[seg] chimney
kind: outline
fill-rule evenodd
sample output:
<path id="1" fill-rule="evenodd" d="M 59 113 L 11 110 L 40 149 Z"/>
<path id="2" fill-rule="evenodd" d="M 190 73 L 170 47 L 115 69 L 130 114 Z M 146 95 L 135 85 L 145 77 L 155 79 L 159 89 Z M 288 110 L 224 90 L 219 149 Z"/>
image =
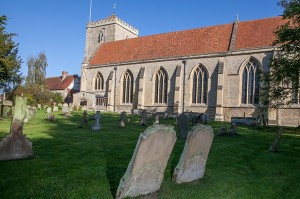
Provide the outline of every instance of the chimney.
<path id="1" fill-rule="evenodd" d="M 64 80 L 67 75 L 68 77 L 68 72 L 64 71 L 62 71 L 62 80 Z"/>

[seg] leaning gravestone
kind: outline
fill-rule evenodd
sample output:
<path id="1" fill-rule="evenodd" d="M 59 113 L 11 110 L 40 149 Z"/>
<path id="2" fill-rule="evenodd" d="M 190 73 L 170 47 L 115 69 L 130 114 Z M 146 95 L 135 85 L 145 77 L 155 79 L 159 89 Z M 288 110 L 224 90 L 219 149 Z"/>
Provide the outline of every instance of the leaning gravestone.
<path id="1" fill-rule="evenodd" d="M 97 131 L 101 129 L 100 118 L 101 118 L 100 111 L 96 111 L 95 118 L 95 122 L 93 126 L 92 125 L 92 130 L 95 131 Z"/>
<path id="2" fill-rule="evenodd" d="M 193 127 L 189 133 L 182 153 L 178 164 L 174 170 L 173 179 L 176 183 L 180 183 L 189 182 L 202 178 L 205 172 L 206 164 L 210 148 L 214 137 L 213 130 L 210 126 L 202 125 L 203 124 L 198 124 Z"/>
<path id="3" fill-rule="evenodd" d="M 32 146 L 32 142 L 29 141 L 23 133 L 23 122 L 25 118 L 26 114 L 26 103 L 27 99 L 23 97 L 19 96 L 16 96 L 15 102 L 15 106 L 13 120 L 11 126 L 10 134 L 0 142 L 0 160 L 5 160 L 20 159 L 27 158 L 33 155 Z"/>
<path id="4" fill-rule="evenodd" d="M 119 186 L 117 191 L 116 198 L 119 199 L 127 197 L 134 197 L 151 193 L 158 191 L 163 180 L 164 176 L 164 172 L 170 155 L 176 141 L 176 133 L 173 128 L 173 126 L 159 125 L 154 125 L 149 127 L 142 133 L 141 133 L 131 160 L 129 164 L 126 172 L 121 179 Z"/>
<path id="5" fill-rule="evenodd" d="M 189 119 L 187 115 L 183 113 L 179 115 L 177 119 L 178 126 L 179 136 L 180 139 L 186 139 L 189 131 Z"/>

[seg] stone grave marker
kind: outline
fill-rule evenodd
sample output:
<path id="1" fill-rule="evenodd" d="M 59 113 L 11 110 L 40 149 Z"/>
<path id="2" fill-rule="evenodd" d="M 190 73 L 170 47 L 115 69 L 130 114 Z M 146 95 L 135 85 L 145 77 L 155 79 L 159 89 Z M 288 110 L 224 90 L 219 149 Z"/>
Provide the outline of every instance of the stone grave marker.
<path id="1" fill-rule="evenodd" d="M 202 114 L 198 115 L 198 123 L 203 124 L 205 124 L 206 126 L 208 118 L 206 114 L 204 113 L 200 113 Z"/>
<path id="2" fill-rule="evenodd" d="M 95 131 L 97 131 L 101 129 L 100 119 L 101 117 L 100 111 L 96 111 L 95 118 L 95 122 L 93 126 L 92 125 L 92 130 Z"/>
<path id="3" fill-rule="evenodd" d="M 37 107 L 40 111 L 42 109 L 42 105 L 40 104 L 38 104 Z"/>
<path id="4" fill-rule="evenodd" d="M 70 113 L 69 106 L 65 103 L 64 105 L 63 103 L 62 111 L 63 115 L 69 115 Z"/>
<path id="5" fill-rule="evenodd" d="M 56 121 L 55 115 L 51 114 L 48 114 L 47 116 L 47 120 L 52 122 L 55 121 Z"/>
<path id="6" fill-rule="evenodd" d="M 23 133 L 23 125 L 26 114 L 26 104 L 27 100 L 25 97 L 17 96 L 16 95 L 15 102 L 15 106 L 13 120 L 11 125 L 10 134 L 5 138 L 1 140 L 0 145 L 0 160 L 5 160 L 20 159 L 27 158 L 31 156 L 33 156 L 32 146 L 32 142 L 29 141 Z"/>
<path id="7" fill-rule="evenodd" d="M 125 127 L 126 111 L 125 113 L 124 111 L 122 112 L 121 113 L 119 121 L 119 127 Z"/>
<path id="8" fill-rule="evenodd" d="M 155 113 L 154 116 L 155 121 L 154 122 L 155 124 L 159 124 L 160 123 L 159 119 L 160 117 L 158 113 Z"/>
<path id="9" fill-rule="evenodd" d="M 84 111 L 83 113 L 83 117 L 81 121 L 83 123 L 81 124 L 87 125 L 88 121 L 87 116 L 87 111 Z"/>
<path id="10" fill-rule="evenodd" d="M 47 113 L 51 113 L 52 111 L 51 107 L 48 107 L 47 109 Z"/>
<path id="11" fill-rule="evenodd" d="M 187 115 L 183 113 L 179 115 L 177 119 L 178 126 L 179 136 L 180 139 L 186 139 L 189 131 L 189 119 Z"/>
<path id="12" fill-rule="evenodd" d="M 128 166 L 127 170 L 121 179 L 117 191 L 116 198 L 119 199 L 127 197 L 134 197 L 151 193 L 158 191 L 163 180 L 164 176 L 164 171 L 166 167 L 168 160 L 173 148 L 176 141 L 176 133 L 173 126 L 161 125 L 154 125 L 147 128 L 144 132 L 140 134 L 136 147 L 131 160 Z"/>
<path id="13" fill-rule="evenodd" d="M 142 125 L 146 125 L 147 115 L 147 114 L 146 110 L 141 110 L 140 115 L 140 120 L 139 124 Z"/>
<path id="14" fill-rule="evenodd" d="M 189 133 L 185 143 L 184 149 L 181 155 L 179 162 L 174 171 L 173 177 L 173 181 L 179 183 L 190 182 L 202 178 L 205 172 L 207 159 L 211 146 L 214 137 L 213 130 L 210 126 L 202 125 L 203 124 L 198 124 L 193 127 Z"/>
<path id="15" fill-rule="evenodd" d="M 57 106 L 54 106 L 53 108 L 53 112 L 57 112 L 59 110 Z"/>

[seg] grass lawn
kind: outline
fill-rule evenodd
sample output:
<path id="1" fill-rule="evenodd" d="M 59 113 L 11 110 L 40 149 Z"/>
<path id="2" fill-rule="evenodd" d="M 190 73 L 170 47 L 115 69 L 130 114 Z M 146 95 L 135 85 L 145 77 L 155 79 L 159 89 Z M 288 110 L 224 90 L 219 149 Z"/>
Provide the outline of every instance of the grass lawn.
<path id="1" fill-rule="evenodd" d="M 39 110 L 35 119 L 31 119 L 24 127 L 24 132 L 33 144 L 34 157 L 26 160 L 0 161 L 0 199 L 51 198 L 88 198 L 114 198 L 119 181 L 126 170 L 140 133 L 148 127 L 138 125 L 138 116 L 131 116 L 131 123 L 126 123 L 126 128 L 118 128 L 119 114 L 106 113 L 102 114 L 102 120 L 103 130 L 96 132 L 91 131 L 92 121 L 86 126 L 80 127 L 80 121 L 82 117 L 82 112 L 73 112 L 71 118 L 63 117 L 59 112 L 55 113 L 57 120 L 53 122 L 46 121 L 46 112 Z M 167 199 L 196 199 L 217 198 L 223 199 L 227 198 L 242 199 L 248 198 L 283 199 L 300 199 L 300 130 L 290 128 L 285 131 L 280 142 L 279 152 L 275 153 L 267 152 L 275 137 L 276 128 L 272 127 L 255 129 L 246 127 L 238 127 L 239 136 L 225 137 L 216 136 L 220 127 L 229 123 L 209 122 L 215 132 L 215 137 L 210 151 L 204 178 L 191 183 L 177 185 L 171 181 L 173 171 L 179 160 L 184 144 L 183 140 L 177 139 L 176 143 L 165 171 L 164 181 L 158 194 L 158 198 Z M 0 138 L 9 132 L 11 119 L 0 119 Z M 160 122 L 162 123 L 174 125 L 177 132 L 175 119 L 167 119 Z M 148 121 L 149 126 L 153 121 Z"/>

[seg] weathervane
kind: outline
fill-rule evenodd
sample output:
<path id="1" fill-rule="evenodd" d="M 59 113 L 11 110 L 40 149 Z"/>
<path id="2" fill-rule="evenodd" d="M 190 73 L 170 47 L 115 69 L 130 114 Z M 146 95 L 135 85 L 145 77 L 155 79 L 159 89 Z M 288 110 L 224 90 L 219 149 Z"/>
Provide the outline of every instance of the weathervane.
<path id="1" fill-rule="evenodd" d="M 113 6 L 113 13 L 115 16 L 116 12 L 116 5 L 118 4 L 114 3 Z"/>

